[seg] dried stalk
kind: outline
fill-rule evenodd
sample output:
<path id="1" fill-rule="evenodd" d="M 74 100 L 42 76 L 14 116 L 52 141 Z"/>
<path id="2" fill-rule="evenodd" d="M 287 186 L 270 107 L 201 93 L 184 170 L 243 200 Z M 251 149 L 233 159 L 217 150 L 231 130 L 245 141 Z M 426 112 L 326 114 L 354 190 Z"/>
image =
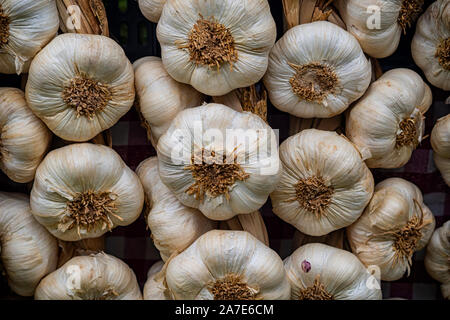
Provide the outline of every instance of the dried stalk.
<path id="1" fill-rule="evenodd" d="M 304 130 L 313 128 L 321 130 L 330 131 L 335 131 L 339 133 L 343 133 L 342 122 L 343 117 L 342 114 L 331 118 L 312 118 L 308 119 L 300 118 L 290 115 L 289 132 L 290 136 L 294 135 Z"/>
<path id="2" fill-rule="evenodd" d="M 58 268 L 65 264 L 67 261 L 76 256 L 88 255 L 93 253 L 97 253 L 105 250 L 105 246 L 104 241 L 104 237 L 98 237 L 100 238 L 86 239 L 82 240 L 73 242 L 58 240 L 58 244 L 60 251 L 58 262 Z"/>
<path id="3" fill-rule="evenodd" d="M 307 235 L 297 230 L 295 231 L 293 241 L 293 248 L 294 250 L 304 245 L 311 243 L 321 243 L 329 245 L 340 249 L 344 249 L 344 243 L 345 229 L 340 229 L 323 236 L 313 236 Z"/>
<path id="4" fill-rule="evenodd" d="M 231 230 L 241 230 L 246 231 L 253 235 L 259 240 L 268 246 L 269 246 L 269 239 L 266 227 L 263 219 L 259 211 L 254 212 L 249 214 L 238 215 L 231 219 L 226 221 L 225 228 L 227 227 Z"/>

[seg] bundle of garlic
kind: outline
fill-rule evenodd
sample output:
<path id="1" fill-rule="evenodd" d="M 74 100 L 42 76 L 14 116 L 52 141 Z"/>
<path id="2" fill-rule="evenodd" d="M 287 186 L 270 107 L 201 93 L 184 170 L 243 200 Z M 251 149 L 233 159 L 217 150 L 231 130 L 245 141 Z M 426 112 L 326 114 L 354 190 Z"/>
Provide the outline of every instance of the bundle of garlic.
<path id="1" fill-rule="evenodd" d="M 138 106 L 139 111 L 143 118 L 144 125 L 147 130 L 149 138 L 152 143 L 155 148 L 161 135 L 166 131 L 174 117 L 183 109 L 200 105 L 204 100 L 204 96 L 190 86 L 177 82 L 171 78 L 164 68 L 161 59 L 157 57 L 145 57 L 134 62 L 135 82 L 137 96 L 139 101 Z"/>
<path id="2" fill-rule="evenodd" d="M 147 280 L 144 286 L 143 291 L 143 296 L 144 300 L 173 300 L 168 294 L 168 290 L 165 284 L 165 280 L 163 268 L 164 268 L 164 261 L 159 261 L 152 265 L 152 266 L 149 270 L 147 276 Z"/>
<path id="3" fill-rule="evenodd" d="M 429 6 L 425 13 L 421 16 L 417 24 L 416 31 L 412 41 L 412 55 L 415 62 L 422 70 L 430 83 L 444 90 L 450 90 L 450 2 L 447 0 L 438 0 Z"/>
<path id="4" fill-rule="evenodd" d="M 172 122 L 166 133 L 160 138 L 157 148 L 159 163 L 159 170 L 162 182 L 169 188 L 184 205 L 198 209 L 211 220 L 227 220 L 238 214 L 247 214 L 258 210 L 266 201 L 278 181 L 280 172 L 278 148 L 274 131 L 259 117 L 249 112 L 237 112 L 223 105 L 211 103 L 199 107 L 186 109 L 178 114 Z"/>
<path id="5" fill-rule="evenodd" d="M 56 268 L 58 256 L 58 248 L 56 239 L 49 234 L 32 216 L 28 196 L 21 194 L 0 192 L 0 258 L 8 279 L 8 283 L 11 289 L 16 293 L 23 296 L 33 296 L 36 287 L 41 279 Z"/>
<path id="6" fill-rule="evenodd" d="M 369 60 L 365 57 L 356 39 L 349 33 L 332 23 L 325 21 L 318 21 L 297 26 L 287 31 L 275 45 L 270 53 L 268 71 L 264 78 L 264 83 L 268 90 L 271 102 L 279 109 L 298 117 L 307 118 L 317 117 L 324 118 L 329 118 L 341 113 L 353 102 L 363 95 L 370 83 L 371 77 L 371 68 Z"/>
<path id="7" fill-rule="evenodd" d="M 34 115 L 28 107 L 23 92 L 15 88 L 0 88 L 0 167 L 11 180 L 21 183 L 26 183 L 32 181 L 37 167 L 41 161 L 51 142 L 51 133 L 38 117 Z"/>
<path id="8" fill-rule="evenodd" d="M 158 23 L 159 20 L 161 16 L 164 5 L 165 4 L 167 0 L 138 0 L 138 4 L 141 11 L 145 18 L 146 18 L 152 22 L 157 23 Z"/>
<path id="9" fill-rule="evenodd" d="M 30 61 L 56 34 L 58 30 L 59 24 L 58 12 L 55 4 L 55 0 L 2 0 L 0 4 L 0 73 L 17 74 L 28 71 Z"/>
<path id="10" fill-rule="evenodd" d="M 366 159 L 367 165 L 371 168 L 397 168 L 406 164 L 409 160 L 413 151 L 422 140 L 425 124 L 423 116 L 432 103 L 432 95 L 430 89 L 418 74 L 411 70 L 401 68 L 388 71 L 371 85 L 365 95 L 348 111 L 346 126 L 346 134 L 349 139 L 358 146 Z"/>
<path id="11" fill-rule="evenodd" d="M 28 81 L 26 87 L 26 99 L 31 109 L 57 136 L 70 141 L 85 141 L 89 140 L 101 132 L 113 126 L 133 105 L 135 95 L 134 82 L 134 75 L 132 66 L 119 44 L 107 37 L 98 35 L 76 34 L 60 34 L 42 50 L 34 59 L 30 68 Z"/>
<path id="12" fill-rule="evenodd" d="M 87 256 L 81 256 L 73 258 L 61 267 L 47 276 L 39 283 L 34 296 L 36 300 L 142 300 L 142 295 L 135 275 L 131 268 L 118 258 L 104 253 Z"/>
<path id="13" fill-rule="evenodd" d="M 407 272 L 409 276 L 413 253 L 425 247 L 433 232 L 435 224 L 434 216 L 423 202 L 421 191 L 413 184 L 400 178 L 389 178 L 376 185 L 373 197 L 361 217 L 347 229 L 347 236 L 353 252 L 367 266 L 379 266 L 381 274 L 381 280 L 392 281 L 400 279 Z"/>
<path id="14" fill-rule="evenodd" d="M 236 88 L 246 87 L 259 81 L 266 71 L 268 62 L 268 54 L 276 39 L 276 26 L 269 7 L 267 0 L 167 0 L 157 27 L 157 36 L 161 46 L 162 61 L 168 73 L 177 81 L 189 84 L 202 93 L 213 96 L 224 95 Z"/>
<path id="15" fill-rule="evenodd" d="M 450 299 L 450 221 L 447 221 L 443 226 L 435 230 L 427 247 L 427 250 L 425 258 L 425 266 L 429 274 L 436 280 L 442 283 L 441 288 L 442 294 L 446 299 Z"/>
<path id="16" fill-rule="evenodd" d="M 218 224 L 206 218 L 199 210 L 193 208 L 187 207 L 181 203 L 175 196 L 162 182 L 159 176 L 158 167 L 158 160 L 156 156 L 142 161 L 136 170 L 144 188 L 150 207 L 150 211 L 147 217 L 147 223 L 151 232 L 152 239 L 156 247 L 160 252 L 161 258 L 165 261 L 175 252 L 181 252 L 191 244 L 201 235 L 215 228 Z"/>
<path id="17" fill-rule="evenodd" d="M 335 230 L 348 226 L 358 219 L 373 194 L 374 183 L 372 175 L 357 150 L 344 136 L 340 136 L 336 132 L 307 129 L 289 138 L 280 145 L 280 156 L 283 168 L 281 178 L 275 190 L 271 195 L 273 210 L 280 218 L 296 227 L 300 231 L 308 235 L 319 236 L 325 235 Z"/>
<path id="18" fill-rule="evenodd" d="M 405 34 L 407 29 L 411 26 L 417 18 L 422 10 L 423 0 L 337 0 L 335 3 L 343 20 L 346 23 L 348 31 L 354 35 L 358 40 L 364 52 L 375 58 L 383 58 L 389 56 L 394 53 L 398 46 L 400 41 L 402 30 Z"/>
<path id="19" fill-rule="evenodd" d="M 450 114 L 446 116 L 439 119 L 438 120 L 433 129 L 431 135 L 431 143 L 433 150 L 434 161 L 437 167 L 440 171 L 443 177 L 446 184 L 450 186 Z"/>
<path id="20" fill-rule="evenodd" d="M 307 244 L 299 248 L 290 256 L 285 259 L 284 262 L 286 273 L 291 285 L 291 300 L 380 300 L 382 296 L 379 282 L 352 253 L 326 245 L 318 243 Z"/>
<path id="21" fill-rule="evenodd" d="M 188 248 L 170 261 L 167 267 L 165 276 L 168 289 L 176 300 L 198 300 L 287 300 L 290 296 L 290 286 L 284 270 L 282 261 L 276 252 L 266 246 L 248 233 L 243 231 L 232 231 L 214 230 L 203 235 Z"/>
<path id="22" fill-rule="evenodd" d="M 86 143 L 82 144 L 73 144 L 51 151 L 44 159 L 37 170 L 30 201 L 33 215 L 43 225 L 57 238 L 67 241 L 74 241 L 82 239 L 98 237 L 117 226 L 125 226 L 130 224 L 138 218 L 142 210 L 144 201 L 144 191 L 138 177 L 124 162 L 114 150 L 105 146 Z"/>

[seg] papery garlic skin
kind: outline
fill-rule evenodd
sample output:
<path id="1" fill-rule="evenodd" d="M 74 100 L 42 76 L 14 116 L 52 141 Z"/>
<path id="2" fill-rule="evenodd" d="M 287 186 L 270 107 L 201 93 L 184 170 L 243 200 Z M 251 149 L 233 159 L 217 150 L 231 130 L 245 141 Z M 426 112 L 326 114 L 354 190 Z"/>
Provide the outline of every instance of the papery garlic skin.
<path id="1" fill-rule="evenodd" d="M 154 23 L 158 23 L 159 20 L 162 13 L 163 7 L 167 0 L 138 0 L 139 7 L 144 17 Z"/>
<path id="2" fill-rule="evenodd" d="M 29 76 L 26 87 L 26 98 L 30 108 L 55 134 L 65 140 L 80 142 L 90 140 L 101 132 L 111 127 L 124 115 L 128 112 L 133 104 L 135 96 L 133 68 L 120 45 L 108 37 L 98 35 L 78 34 L 61 34 L 48 44 L 34 59 L 30 67 Z"/>
<path id="3" fill-rule="evenodd" d="M 419 19 L 416 28 L 416 32 L 412 40 L 411 47 L 412 56 L 416 64 L 421 68 L 429 82 L 435 86 L 444 90 L 450 90 L 450 62 L 448 59 L 448 50 L 450 50 L 450 2 L 447 0 L 437 0 L 431 4 L 425 12 Z M 438 48 L 443 45 L 442 55 L 447 57 L 440 61 Z"/>
<path id="4" fill-rule="evenodd" d="M 27 105 L 24 94 L 20 89 L 12 88 L 0 88 L 0 167 L 11 180 L 21 183 L 26 183 L 32 181 L 37 167 L 42 160 L 49 147 L 51 140 L 51 133 L 42 121 L 34 115 Z"/>
<path id="5" fill-rule="evenodd" d="M 416 2 L 413 8 L 420 8 L 420 1 L 388 0 L 337 0 L 335 3 L 343 20 L 347 26 L 348 31 L 356 37 L 365 53 L 375 58 L 384 58 L 389 56 L 394 53 L 399 44 L 403 27 L 406 30 L 415 19 L 417 13 L 410 16 L 408 10 L 406 10 L 405 22 L 400 23 L 399 19 L 402 15 L 403 2 L 407 6 L 411 5 L 411 2 Z"/>
<path id="6" fill-rule="evenodd" d="M 148 272 L 147 276 L 148 278 L 144 286 L 143 291 L 143 296 L 144 300 L 172 300 L 167 296 L 168 290 L 164 283 L 165 279 L 164 275 L 161 272 L 164 266 L 164 261 L 158 261 L 152 265 Z"/>
<path id="7" fill-rule="evenodd" d="M 450 299 L 450 225 L 450 221 L 448 221 L 439 228 L 435 230 L 428 245 L 424 262 L 428 274 L 434 279 L 442 283 L 441 290 L 445 299 Z"/>
<path id="8" fill-rule="evenodd" d="M 450 185 L 450 114 L 446 116 L 439 119 L 438 120 L 433 129 L 431 135 L 431 144 L 434 152 L 433 153 L 434 161 L 437 167 L 441 173 L 444 180 L 449 187 Z"/>
<path id="9" fill-rule="evenodd" d="M 156 247 L 160 251 L 161 257 L 165 262 L 174 252 L 181 252 L 191 244 L 201 235 L 215 228 L 218 225 L 204 216 L 199 210 L 185 206 L 175 196 L 162 182 L 159 176 L 157 156 L 142 161 L 136 170 L 136 172 L 140 179 L 151 208 L 147 218 L 147 223 L 150 229 L 152 239 Z"/>
<path id="10" fill-rule="evenodd" d="M 275 45 L 270 53 L 268 70 L 264 78 L 264 83 L 269 93 L 269 100 L 280 110 L 302 118 L 329 118 L 341 113 L 353 102 L 363 95 L 370 83 L 372 70 L 369 60 L 365 57 L 359 44 L 353 36 L 341 28 L 327 21 L 318 21 L 313 23 L 303 24 L 289 29 Z M 296 93 L 295 90 L 302 90 L 302 94 Z"/>
<path id="11" fill-rule="evenodd" d="M 237 112 L 223 105 L 210 103 L 199 107 L 186 109 L 178 114 L 165 134 L 160 138 L 157 148 L 159 163 L 159 170 L 162 182 L 169 188 L 184 205 L 198 209 L 211 220 L 227 220 L 238 214 L 247 214 L 258 210 L 266 201 L 279 179 L 280 171 L 278 148 L 275 135 L 272 129 L 258 116 L 248 112 Z M 232 172 L 223 172 L 223 176 L 220 180 L 217 175 L 221 167 Z M 203 177 L 209 186 L 201 182 Z"/>
<path id="12" fill-rule="evenodd" d="M 424 203 L 421 191 L 413 184 L 401 178 L 389 178 L 377 184 L 375 188 L 375 193 L 366 209 L 359 219 L 347 229 L 347 236 L 353 252 L 366 266 L 379 266 L 381 273 L 381 280 L 388 281 L 394 281 L 400 279 L 405 273 L 409 274 L 412 256 L 414 252 L 424 248 L 427 244 L 433 232 L 435 225 L 434 216 Z"/>
<path id="13" fill-rule="evenodd" d="M 73 144 L 51 151 L 38 167 L 31 194 L 31 206 L 33 214 L 38 221 L 43 225 L 57 238 L 67 241 L 75 241 L 90 238 L 97 238 L 117 226 L 125 226 L 130 224 L 138 218 L 142 210 L 144 201 L 144 191 L 138 177 L 124 162 L 114 150 L 105 146 L 85 143 L 83 144 Z"/>
<path id="14" fill-rule="evenodd" d="M 285 221 L 291 224 L 303 233 L 314 236 L 321 236 L 350 225 L 360 216 L 373 194 L 374 182 L 372 175 L 355 147 L 344 137 L 339 135 L 335 132 L 312 129 L 307 129 L 289 138 L 280 145 L 280 157 L 283 169 L 281 178 L 271 197 L 274 213 Z"/>
<path id="15" fill-rule="evenodd" d="M 8 279 L 9 287 L 16 293 L 22 296 L 32 296 L 40 280 L 49 273 L 56 269 L 58 256 L 58 248 L 56 239 L 43 227 L 35 220 L 31 213 L 28 196 L 23 194 L 0 192 L 0 258 Z"/>
<path id="16" fill-rule="evenodd" d="M 346 122 L 346 136 L 366 155 L 368 168 L 396 168 L 401 167 L 407 163 L 416 147 L 422 140 L 425 127 L 423 111 L 428 109 L 431 104 L 430 93 L 429 89 L 418 74 L 408 69 L 401 68 L 388 71 L 370 86 L 365 95 L 348 111 Z"/>
<path id="17" fill-rule="evenodd" d="M 176 300 L 221 300 L 225 298 L 241 300 L 245 297 L 249 300 L 287 300 L 290 296 L 290 286 L 284 270 L 282 261 L 278 254 L 248 233 L 244 231 L 232 231 L 214 230 L 203 235 L 188 248 L 170 261 L 166 271 L 166 281 L 169 289 Z M 232 289 L 236 289 L 234 285 L 227 286 L 228 281 L 231 277 L 241 285 L 237 293 Z M 224 282 L 223 288 L 220 281 Z"/>
<path id="18" fill-rule="evenodd" d="M 207 95 L 216 96 L 224 95 L 237 88 L 246 87 L 259 81 L 266 71 L 268 62 L 268 54 L 276 39 L 276 26 L 267 0 L 168 0 L 164 6 L 162 14 L 157 27 L 157 36 L 161 46 L 161 54 L 163 63 L 168 73 L 177 81 L 191 85 L 197 90 Z M 197 39 L 214 39 L 205 43 L 217 43 L 213 46 L 203 45 L 196 47 L 195 42 L 190 39 L 191 33 Z M 205 33 L 200 31 L 207 29 L 208 24 L 217 32 Z M 219 38 L 224 40 L 217 44 Z M 196 59 L 195 55 L 204 57 Z"/>
<path id="19" fill-rule="evenodd" d="M 47 276 L 42 280 L 37 288 L 34 296 L 36 300 L 143 300 L 136 277 L 132 269 L 121 260 L 113 256 L 103 253 L 99 253 L 94 255 L 74 257 L 61 267 Z"/>
<path id="20" fill-rule="evenodd" d="M 3 0 L 0 4 L 2 30 L 8 30 L 7 34 L 0 33 L 2 39 L 0 58 L 0 73 L 17 74 L 28 71 L 30 61 L 57 33 L 59 26 L 59 17 L 56 5 L 55 0 Z"/>
<path id="21" fill-rule="evenodd" d="M 285 259 L 284 262 L 286 273 L 291 285 L 291 300 L 320 300 L 324 299 L 329 300 L 380 300 L 382 297 L 379 280 L 374 277 L 358 259 L 355 255 L 347 251 L 318 243 L 311 243 L 303 246 L 294 251 L 294 253 Z M 323 285 L 322 289 L 317 291 L 317 287 Z"/>
<path id="22" fill-rule="evenodd" d="M 187 108 L 201 105 L 204 100 L 204 96 L 190 86 L 176 81 L 166 72 L 160 57 L 145 57 L 138 60 L 133 64 L 135 75 L 135 84 L 137 96 L 139 100 L 139 111 L 144 119 L 153 145 L 155 148 L 160 137 L 168 128 L 174 117 L 181 111 Z"/>

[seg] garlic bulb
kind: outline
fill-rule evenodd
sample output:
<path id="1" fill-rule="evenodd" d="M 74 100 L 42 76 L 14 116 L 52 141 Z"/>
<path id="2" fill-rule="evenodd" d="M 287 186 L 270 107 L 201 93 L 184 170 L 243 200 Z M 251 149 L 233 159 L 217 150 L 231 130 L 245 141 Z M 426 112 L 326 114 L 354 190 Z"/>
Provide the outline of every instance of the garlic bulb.
<path id="1" fill-rule="evenodd" d="M 266 246 L 248 233 L 243 231 L 232 231 L 214 230 L 203 235 L 188 248 L 170 261 L 166 271 L 166 280 L 168 288 L 176 300 L 287 300 L 290 296 L 290 286 L 284 270 L 282 261 L 276 252 Z"/>
<path id="2" fill-rule="evenodd" d="M 56 267 L 58 256 L 58 248 L 56 239 L 49 234 L 33 217 L 30 209 L 28 196 L 21 194 L 0 192 L 0 258 L 8 279 L 8 283 L 11 289 L 16 293 L 23 296 L 32 296 L 38 283 L 44 276 L 53 271 Z"/>
<path id="3" fill-rule="evenodd" d="M 60 35 L 48 44 L 34 59 L 30 67 L 29 76 L 26 87 L 26 98 L 30 108 L 57 136 L 69 141 L 85 141 L 89 140 L 101 132 L 113 126 L 131 108 L 135 96 L 133 68 L 120 45 L 106 36 L 70 33 Z"/>
<path id="4" fill-rule="evenodd" d="M 162 182 L 159 176 L 158 167 L 158 161 L 157 157 L 153 157 L 141 162 L 136 171 L 141 181 L 151 207 L 147 217 L 147 222 L 152 234 L 152 239 L 156 247 L 160 252 L 162 258 L 165 262 L 174 252 L 181 252 L 191 244 L 201 235 L 215 228 L 218 225 L 204 216 L 201 212 L 196 209 L 184 206 L 166 186 Z"/>
<path id="5" fill-rule="evenodd" d="M 402 32 L 406 33 L 406 31 L 415 21 L 422 10 L 423 0 L 337 0 L 335 3 L 343 20 L 346 23 L 348 31 L 356 37 L 361 45 L 362 49 L 369 55 L 375 58 L 382 58 L 387 57 L 394 53 L 399 44 Z"/>
<path id="6" fill-rule="evenodd" d="M 0 167 L 10 179 L 16 182 L 25 183 L 32 181 L 37 167 L 41 161 L 51 142 L 51 133 L 43 123 L 31 111 L 28 107 L 25 100 L 24 94 L 21 90 L 14 88 L 0 88 Z"/>
<path id="7" fill-rule="evenodd" d="M 425 266 L 429 274 L 436 280 L 442 283 L 441 290 L 445 299 L 450 299 L 450 221 L 447 221 L 443 226 L 435 230 L 427 247 L 427 250 L 425 258 Z"/>
<path id="8" fill-rule="evenodd" d="M 431 4 L 425 12 L 420 18 L 417 24 L 416 32 L 412 40 L 412 55 L 415 62 L 422 70 L 430 83 L 444 90 L 450 90 L 450 57 L 449 53 L 450 49 L 450 2 L 447 0 L 437 0 Z"/>
<path id="9" fill-rule="evenodd" d="M 357 150 L 345 137 L 339 135 L 335 132 L 312 129 L 307 129 L 289 138 L 280 145 L 280 157 L 283 169 L 281 178 L 275 190 L 271 195 L 273 210 L 280 218 L 294 226 L 303 233 L 314 236 L 321 236 L 349 225 L 358 219 L 372 196 L 374 185 L 372 174 L 365 164 Z"/>
<path id="10" fill-rule="evenodd" d="M 74 241 L 82 239 L 98 237 L 117 226 L 125 226 L 130 224 L 138 218 L 143 208 L 144 198 L 143 188 L 136 174 L 128 167 L 114 150 L 105 146 L 86 143 L 82 144 L 73 144 L 51 151 L 38 167 L 30 198 L 32 212 L 37 220 L 49 230 L 57 238 L 67 241 Z"/>
<path id="11" fill-rule="evenodd" d="M 103 253 L 99 253 L 94 255 L 74 257 L 61 267 L 44 278 L 36 289 L 35 296 L 35 300 L 142 300 L 142 295 L 134 272 L 121 260 L 113 256 Z"/>
<path id="12" fill-rule="evenodd" d="M 160 138 L 157 148 L 159 163 L 159 170 L 162 182 L 169 188 L 184 205 L 198 209 L 211 220 L 227 220 L 238 214 L 247 214 L 258 210 L 266 201 L 278 181 L 280 171 L 278 149 L 274 132 L 260 117 L 251 113 L 235 111 L 228 107 L 218 104 L 207 104 L 199 107 L 186 109 L 178 114 L 165 134 Z"/>
<path id="13" fill-rule="evenodd" d="M 157 36 L 161 46 L 162 61 L 168 73 L 177 81 L 189 84 L 202 93 L 213 96 L 224 95 L 237 88 L 246 87 L 259 81 L 266 71 L 268 62 L 268 54 L 276 39 L 276 24 L 271 14 L 267 0 L 168 0 L 164 6 L 162 14 L 157 27 Z"/>
<path id="14" fill-rule="evenodd" d="M 349 111 L 346 124 L 346 136 L 365 154 L 367 165 L 371 168 L 397 168 L 406 164 L 409 160 L 413 151 L 423 138 L 425 122 L 422 114 L 431 104 L 431 93 L 419 75 L 412 70 L 400 68 L 388 71 L 370 86 L 365 95 Z"/>
<path id="15" fill-rule="evenodd" d="M 307 244 L 297 249 L 291 256 L 287 257 L 284 261 L 287 276 L 291 285 L 291 300 L 380 300 L 382 297 L 380 286 L 377 280 L 353 254 L 347 251 L 318 243 Z"/>
<path id="16" fill-rule="evenodd" d="M 277 108 L 298 117 L 307 118 L 317 117 L 322 118 L 329 118 L 341 113 L 354 101 L 363 95 L 370 83 L 372 70 L 369 60 L 365 57 L 357 41 L 352 35 L 332 23 L 325 21 L 318 21 L 313 23 L 303 24 L 289 29 L 275 45 L 270 53 L 268 70 L 264 78 L 264 83 L 269 93 L 269 99 Z"/>
<path id="17" fill-rule="evenodd" d="M 367 266 L 379 266 L 381 274 L 381 280 L 392 281 L 400 279 L 407 272 L 409 276 L 413 253 L 425 247 L 431 237 L 435 224 L 434 216 L 424 203 L 420 190 L 413 184 L 401 178 L 389 178 L 376 185 L 373 197 L 361 217 L 347 229 L 347 236 L 353 252 Z"/>
<path id="18" fill-rule="evenodd" d="M 151 21 L 151 22 L 158 23 L 159 20 L 162 13 L 163 7 L 167 0 L 138 0 L 139 7 L 144 17 Z"/>
<path id="19" fill-rule="evenodd" d="M 2 0 L 0 4 L 0 73 L 7 73 L 9 74 L 27 72 L 30 60 L 57 34 L 59 23 L 58 11 L 56 7 L 55 0 Z"/>
<path id="20" fill-rule="evenodd" d="M 148 278 L 144 286 L 143 293 L 144 300 L 173 300 L 168 296 L 168 291 L 165 282 L 164 271 L 162 274 L 161 272 L 164 266 L 164 261 L 159 261 L 152 265 L 152 266 L 149 270 L 147 276 Z"/>
<path id="21" fill-rule="evenodd" d="M 439 119 L 438 120 L 433 129 L 431 135 L 431 143 L 433 150 L 434 161 L 437 167 L 441 173 L 444 180 L 446 184 L 450 186 L 450 114 L 446 116 Z"/>
<path id="22" fill-rule="evenodd" d="M 200 105 L 204 100 L 204 96 L 190 86 L 177 82 L 171 78 L 164 68 L 160 58 L 156 57 L 145 57 L 136 61 L 133 65 L 135 73 L 135 83 L 137 96 L 139 100 L 139 111 L 141 114 L 153 145 L 156 147 L 158 141 L 161 135 L 166 131 L 174 117 L 181 111 L 186 108 Z"/>

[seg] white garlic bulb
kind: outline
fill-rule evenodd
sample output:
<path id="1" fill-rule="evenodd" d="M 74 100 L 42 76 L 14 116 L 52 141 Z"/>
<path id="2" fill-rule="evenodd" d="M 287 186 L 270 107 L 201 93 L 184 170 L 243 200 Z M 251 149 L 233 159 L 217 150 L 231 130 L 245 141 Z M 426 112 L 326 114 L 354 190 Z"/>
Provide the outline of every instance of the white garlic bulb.
<path id="1" fill-rule="evenodd" d="M 119 259 L 113 256 L 103 253 L 99 253 L 94 255 L 74 257 L 61 267 L 44 278 L 36 289 L 35 296 L 35 300 L 142 300 L 142 295 L 135 275 L 133 271 L 129 266 Z"/>
<path id="2" fill-rule="evenodd" d="M 271 195 L 273 210 L 280 218 L 294 226 L 303 233 L 314 236 L 321 236 L 349 225 L 358 219 L 373 194 L 374 184 L 372 174 L 365 164 L 357 150 L 344 136 L 340 136 L 335 132 L 312 129 L 307 129 L 289 138 L 280 145 L 280 157 L 283 169 L 281 178 L 275 190 Z"/>
<path id="3" fill-rule="evenodd" d="M 152 22 L 157 23 L 158 23 L 159 20 L 162 13 L 163 7 L 167 0 L 138 0 L 138 4 L 141 11 L 145 18 L 146 18 Z"/>
<path id="4" fill-rule="evenodd" d="M 258 210 L 266 201 L 278 181 L 280 172 L 278 149 L 275 135 L 272 129 L 258 116 L 248 112 L 238 112 L 221 104 L 207 104 L 199 107 L 186 109 L 178 114 L 165 134 L 160 138 L 157 148 L 160 175 L 163 182 L 176 196 L 184 205 L 198 209 L 211 220 L 228 220 L 237 214 L 247 214 Z"/>
<path id="5" fill-rule="evenodd" d="M 204 216 L 199 210 L 184 206 L 167 187 L 162 182 L 159 176 L 158 167 L 158 161 L 157 157 L 153 157 L 141 162 L 136 171 L 141 181 L 150 204 L 150 211 L 147 217 L 147 223 L 151 232 L 152 239 L 156 247 L 160 251 L 161 257 L 165 262 L 174 252 L 181 252 L 191 244 L 201 235 L 215 228 L 218 225 Z"/>
<path id="6" fill-rule="evenodd" d="M 347 236 L 353 252 L 367 266 L 377 266 L 381 273 L 381 280 L 392 281 L 400 279 L 406 272 L 409 274 L 413 254 L 426 246 L 433 232 L 435 224 L 434 216 L 424 203 L 421 191 L 413 184 L 401 178 L 389 178 L 377 184 L 375 188 L 375 192 L 369 204 L 362 215 L 354 224 L 347 228 Z"/>
<path id="7" fill-rule="evenodd" d="M 34 59 L 30 67 L 29 76 L 26 87 L 26 98 L 30 108 L 57 136 L 69 141 L 86 141 L 91 139 L 101 132 L 113 126 L 121 117 L 127 113 L 133 104 L 135 96 L 133 68 L 120 45 L 108 37 L 97 35 L 79 34 L 69 33 L 60 35 L 48 44 Z"/>
<path id="8" fill-rule="evenodd" d="M 416 64 L 421 68 L 429 82 L 435 86 L 445 90 L 450 90 L 450 57 L 449 53 L 450 49 L 450 2 L 447 0 L 437 0 L 431 4 L 419 20 L 416 27 L 416 32 L 412 40 L 411 48 L 413 58 Z"/>
<path id="9" fill-rule="evenodd" d="M 168 73 L 177 81 L 189 84 L 202 93 L 213 96 L 225 95 L 234 89 L 249 86 L 259 81 L 266 71 L 268 62 L 268 54 L 276 39 L 276 26 L 269 7 L 267 0 L 168 0 L 164 6 L 162 14 L 157 27 L 157 36 L 161 46 L 162 61 Z"/>
<path id="10" fill-rule="evenodd" d="M 380 300 L 382 296 L 379 282 L 352 253 L 320 243 L 311 243 L 298 248 L 291 256 L 287 257 L 284 261 L 287 276 L 291 285 L 291 300 Z"/>
<path id="11" fill-rule="evenodd" d="M 51 133 L 40 119 L 36 117 L 28 107 L 23 93 L 20 89 L 12 88 L 0 88 L 0 167 L 10 179 L 16 182 L 25 183 L 32 181 L 37 167 L 43 158 L 45 153 L 48 149 L 51 141 Z"/>
<path id="12" fill-rule="evenodd" d="M 427 247 L 425 259 L 425 266 L 429 274 L 436 280 L 442 283 L 441 290 L 445 299 L 450 299 L 450 250 L 450 221 L 447 221 L 443 226 L 435 230 Z"/>
<path id="13" fill-rule="evenodd" d="M 425 127 L 423 112 L 427 110 L 431 104 L 431 92 L 419 75 L 412 70 L 400 68 L 388 71 L 370 86 L 366 93 L 348 112 L 346 123 L 346 135 L 365 155 L 367 165 L 371 168 L 397 168 L 407 164 L 414 150 L 422 140 Z"/>
<path id="14" fill-rule="evenodd" d="M 163 269 L 164 267 L 164 261 L 158 261 L 152 265 L 148 272 L 147 276 L 148 278 L 144 286 L 143 291 L 143 296 L 144 300 L 172 300 L 168 295 L 168 290 L 165 284 L 165 273 Z"/>
<path id="15" fill-rule="evenodd" d="M 57 238 L 67 241 L 74 241 L 82 239 L 98 237 L 117 226 L 125 226 L 130 224 L 138 218 L 143 208 L 144 198 L 143 188 L 137 176 L 124 162 L 114 150 L 106 146 L 86 143 L 82 144 L 73 144 L 51 151 L 44 159 L 38 168 L 31 193 L 31 205 L 33 216 Z"/>
<path id="16" fill-rule="evenodd" d="M 139 102 L 139 111 L 141 114 L 153 145 L 156 147 L 158 141 L 161 135 L 166 131 L 174 117 L 185 108 L 197 106 L 201 105 L 204 100 L 204 96 L 188 85 L 177 82 L 166 72 L 160 57 L 145 57 L 134 62 L 135 82 L 136 91 Z"/>
<path id="17" fill-rule="evenodd" d="M 402 32 L 406 33 L 406 31 L 414 22 L 422 10 L 423 0 L 337 0 L 335 3 L 343 20 L 347 26 L 348 31 L 356 37 L 364 51 L 369 55 L 375 58 L 382 58 L 387 57 L 394 53 L 399 44 Z"/>
<path id="18" fill-rule="evenodd" d="M 0 73 L 17 74 L 28 71 L 30 61 L 57 33 L 59 25 L 59 18 L 55 0 L 2 0 L 0 4 Z"/>
<path id="19" fill-rule="evenodd" d="M 446 184 L 450 186 L 450 114 L 446 116 L 439 119 L 438 120 L 433 129 L 431 135 L 431 144 L 434 152 L 433 153 L 434 161 L 437 167 L 441 173 L 444 180 Z"/>
<path id="20" fill-rule="evenodd" d="M 0 258 L 8 279 L 8 283 L 11 289 L 16 293 L 23 296 L 32 296 L 40 280 L 49 273 L 56 269 L 58 256 L 58 248 L 56 239 L 49 234 L 32 216 L 28 196 L 21 194 L 0 192 Z"/>
<path id="21" fill-rule="evenodd" d="M 298 117 L 307 118 L 317 117 L 322 118 L 329 118 L 341 113 L 353 102 L 363 95 L 370 83 L 372 72 L 370 62 L 364 55 L 359 44 L 353 36 L 341 28 L 332 23 L 325 21 L 318 21 L 313 23 L 303 24 L 289 29 L 275 45 L 270 53 L 268 70 L 264 78 L 264 83 L 269 93 L 269 99 L 277 108 Z"/>
<path id="22" fill-rule="evenodd" d="M 170 261 L 166 271 L 166 280 L 168 288 L 176 300 L 274 300 L 287 300 L 290 296 L 290 286 L 286 276 L 282 261 L 278 254 L 248 233 L 243 231 L 232 231 L 214 230 L 203 235 L 188 248 Z"/>

